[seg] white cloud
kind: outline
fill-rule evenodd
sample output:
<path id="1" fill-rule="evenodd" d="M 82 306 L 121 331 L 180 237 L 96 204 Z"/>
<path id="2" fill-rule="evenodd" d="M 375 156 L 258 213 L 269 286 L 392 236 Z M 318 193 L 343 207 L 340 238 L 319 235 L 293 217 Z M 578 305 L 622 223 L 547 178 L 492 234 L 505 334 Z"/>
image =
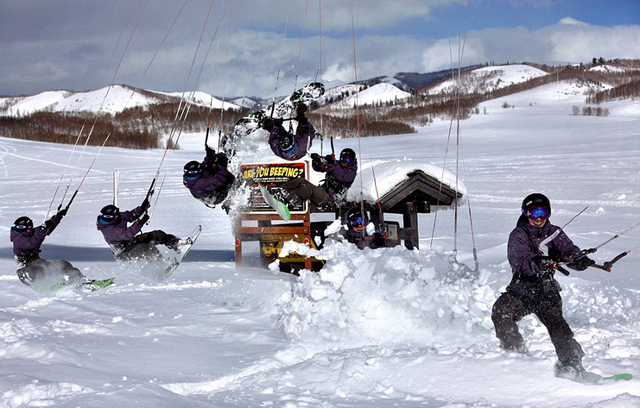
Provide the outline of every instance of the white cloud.
<path id="1" fill-rule="evenodd" d="M 575 19 L 571 17 L 566 17 L 560 20 L 559 20 L 558 24 L 572 25 L 577 26 L 588 26 L 588 24 Z"/>
<path id="2" fill-rule="evenodd" d="M 490 62 L 502 63 L 515 61 L 546 62 L 588 62 L 594 57 L 602 57 L 606 59 L 619 58 L 640 59 L 640 47 L 629 46 L 629 44 L 640 44 L 640 25 L 606 27 L 590 25 L 568 17 L 554 25 L 535 30 L 531 30 L 521 27 L 510 29 L 491 29 L 471 31 L 466 34 L 466 43 L 464 47 L 463 65 Z M 448 39 L 441 39 L 425 46 L 422 56 L 424 71 L 433 71 L 451 67 L 451 60 Z M 457 38 L 451 38 L 454 65 L 457 65 Z"/>

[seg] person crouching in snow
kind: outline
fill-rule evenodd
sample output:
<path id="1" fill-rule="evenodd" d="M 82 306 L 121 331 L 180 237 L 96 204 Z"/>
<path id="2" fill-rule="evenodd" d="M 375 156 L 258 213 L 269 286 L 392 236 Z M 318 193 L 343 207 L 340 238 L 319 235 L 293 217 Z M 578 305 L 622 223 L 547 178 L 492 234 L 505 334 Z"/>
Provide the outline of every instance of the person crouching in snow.
<path id="1" fill-rule="evenodd" d="M 105 240 L 109 245 L 116 260 L 127 261 L 139 259 L 146 259 L 161 260 L 162 256 L 155 245 L 163 245 L 181 255 L 184 248 L 191 244 L 191 238 L 180 239 L 174 235 L 168 234 L 161 230 L 156 230 L 149 232 L 141 233 L 141 229 L 149 221 L 149 216 L 146 212 L 149 207 L 149 202 L 146 198 L 141 205 L 131 210 L 122 212 L 114 205 L 108 205 L 102 208 L 100 214 L 97 218 L 97 229 L 102 233 Z"/>
<path id="2" fill-rule="evenodd" d="M 308 107 L 302 103 L 297 106 L 297 115 L 295 119 L 298 123 L 295 133 L 291 133 L 286 131 L 283 126 L 283 121 L 280 117 L 276 119 L 268 118 L 264 120 L 262 127 L 269 132 L 269 144 L 274 154 L 286 160 L 293 161 L 298 160 L 305 156 L 310 148 L 315 137 L 315 129 L 305 116 Z"/>
<path id="3" fill-rule="evenodd" d="M 388 247 L 390 245 L 384 235 L 374 229 L 368 227 L 374 227 L 370 223 L 366 215 L 366 211 L 363 213 L 359 205 L 350 209 L 346 215 L 346 221 L 347 229 L 345 233 L 345 237 L 349 243 L 353 243 L 360 249 L 367 247 L 372 249 Z M 372 231 L 367 231 L 371 229 Z"/>
<path id="4" fill-rule="evenodd" d="M 581 255 L 581 251 L 558 226 L 552 225 L 548 219 L 552 213 L 549 199 L 541 193 L 534 193 L 524 199 L 521 207 L 522 213 L 509 237 L 508 246 L 508 258 L 513 274 L 512 279 L 505 292 L 495 302 L 492 309 L 492 319 L 501 347 L 507 351 L 526 352 L 525 343 L 516 323 L 528 314 L 534 313 L 547 329 L 559 360 L 555 365 L 556 376 L 570 378 L 581 378 L 585 372 L 582 363 L 583 351 L 580 345 L 574 338 L 574 334 L 562 314 L 561 287 L 554 277 L 557 263 L 566 260 L 575 260 L 566 266 L 581 272 L 595 262 L 589 258 Z"/>
<path id="5" fill-rule="evenodd" d="M 232 185 L 235 179 L 227 170 L 228 158 L 222 153 L 217 153 L 212 149 L 206 146 L 206 156 L 202 162 L 194 161 L 190 161 L 184 166 L 183 185 L 188 189 L 192 196 L 202 202 L 207 206 L 213 208 L 225 200 Z"/>
<path id="6" fill-rule="evenodd" d="M 37 283 L 56 285 L 68 285 L 76 287 L 87 281 L 85 276 L 67 260 L 58 260 L 50 261 L 40 258 L 41 246 L 46 238 L 53 232 L 67 212 L 64 208 L 47 220 L 42 226 L 34 227 L 33 220 L 26 216 L 18 217 L 11 228 L 10 239 L 13 245 L 13 251 L 17 267 L 17 275 L 22 283 L 29 286 L 39 284 Z"/>

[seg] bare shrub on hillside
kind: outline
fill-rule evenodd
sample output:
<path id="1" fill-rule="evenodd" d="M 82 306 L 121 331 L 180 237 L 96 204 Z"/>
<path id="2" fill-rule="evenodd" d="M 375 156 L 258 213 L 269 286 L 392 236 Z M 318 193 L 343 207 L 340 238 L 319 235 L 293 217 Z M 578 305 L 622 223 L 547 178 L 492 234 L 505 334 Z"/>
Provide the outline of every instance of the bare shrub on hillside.
<path id="1" fill-rule="evenodd" d="M 586 103 L 593 104 L 599 104 L 606 101 L 622 99 L 634 99 L 640 97 L 640 79 L 632 81 L 607 90 L 602 91 L 589 95 L 586 99 Z"/>
<path id="2" fill-rule="evenodd" d="M 80 134 L 83 145 L 89 136 L 88 145 L 101 145 L 109 135 L 106 145 L 126 148 L 141 149 L 157 148 L 160 146 L 158 134 L 148 130 L 143 126 L 121 126 L 109 115 L 96 116 L 88 113 L 73 115 L 45 112 L 37 112 L 24 117 L 1 117 L 0 122 L 4 136 L 21 139 L 57 143 L 74 144 Z"/>
<path id="3" fill-rule="evenodd" d="M 114 115 L 83 112 L 68 113 L 38 112 L 22 117 L 0 117 L 0 127 L 3 131 L 2 135 L 7 137 L 48 142 L 74 144 L 83 126 L 82 137 L 89 135 L 89 129 L 93 127 L 88 145 L 101 145 L 109 133 L 110 135 L 106 145 L 134 149 L 143 149 L 160 148 L 162 136 L 174 132 L 196 132 L 205 130 L 209 119 L 209 108 L 191 105 L 175 120 L 179 102 L 167 102 L 145 107 L 136 107 L 127 109 Z M 234 111 L 222 111 L 215 109 L 211 111 L 211 128 L 214 133 L 222 127 L 224 133 L 231 130 L 239 118 L 246 114 L 246 110 L 240 112 Z M 172 144 L 169 148 L 178 149 L 177 144 Z"/>

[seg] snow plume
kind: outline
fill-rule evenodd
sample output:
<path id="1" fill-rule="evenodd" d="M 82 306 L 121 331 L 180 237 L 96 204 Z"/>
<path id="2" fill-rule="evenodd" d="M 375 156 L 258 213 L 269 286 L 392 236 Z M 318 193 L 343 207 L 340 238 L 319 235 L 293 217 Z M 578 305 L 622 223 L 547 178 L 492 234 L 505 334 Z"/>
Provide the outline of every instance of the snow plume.
<path id="1" fill-rule="evenodd" d="M 430 251 L 410 251 L 402 247 L 358 250 L 353 244 L 337 242 L 325 246 L 318 256 L 328 260 L 325 266 L 318 274 L 302 270 L 300 277 L 293 284 L 291 293 L 285 295 L 278 305 L 278 318 L 287 336 L 295 340 L 346 343 L 351 347 L 384 344 L 411 344 L 425 346 L 450 342 L 454 339 L 466 338 L 472 342 L 475 336 L 460 336 L 460 333 L 488 334 L 493 327 L 490 318 L 491 305 L 497 297 L 497 292 L 487 284 L 488 273 L 475 274 L 463 265 L 457 264 L 444 254 Z"/>

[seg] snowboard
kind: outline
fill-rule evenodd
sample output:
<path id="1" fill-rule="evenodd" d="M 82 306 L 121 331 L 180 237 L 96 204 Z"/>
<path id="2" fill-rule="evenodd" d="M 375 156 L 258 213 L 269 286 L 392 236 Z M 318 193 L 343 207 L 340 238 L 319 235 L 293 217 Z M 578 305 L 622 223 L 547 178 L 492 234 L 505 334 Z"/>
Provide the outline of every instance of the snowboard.
<path id="1" fill-rule="evenodd" d="M 93 292 L 105 289 L 110 286 L 114 283 L 114 278 L 110 278 L 106 279 L 98 280 L 93 280 L 87 281 L 83 283 L 83 289 L 90 292 Z"/>
<path id="2" fill-rule="evenodd" d="M 277 199 L 262 185 L 258 184 L 263 197 L 266 203 L 275 210 L 282 219 L 287 221 L 291 219 L 290 211 L 286 204 L 281 201 Z"/>
<path id="3" fill-rule="evenodd" d="M 281 118 L 285 119 L 295 115 L 297 108 L 300 103 L 308 103 L 319 98 L 323 95 L 325 90 L 323 84 L 319 82 L 313 82 L 297 90 L 287 97 L 277 102 L 240 119 L 236 124 L 232 132 L 228 136 L 227 134 L 222 142 L 225 153 L 230 157 L 235 154 L 236 144 L 245 137 L 261 127 L 263 121 L 267 118 Z"/>
<path id="4" fill-rule="evenodd" d="M 165 269 L 164 273 L 161 278 L 163 280 L 169 278 L 172 274 L 178 267 L 182 261 L 191 249 L 193 245 L 196 241 L 200 234 L 202 230 L 201 225 L 198 225 L 194 230 L 190 237 L 192 242 L 187 246 L 186 246 L 184 250 L 178 257 L 174 259 L 170 265 Z"/>
<path id="5" fill-rule="evenodd" d="M 621 381 L 630 381 L 633 377 L 633 375 L 628 373 L 623 373 L 617 374 L 610 376 L 602 376 L 596 373 L 585 371 L 581 376 L 577 377 L 571 377 L 560 375 L 556 377 L 561 378 L 584 384 L 602 384 L 615 383 Z"/>
<path id="6" fill-rule="evenodd" d="M 114 283 L 114 278 L 106 278 L 108 279 L 96 280 L 86 280 L 80 284 L 76 283 L 75 284 L 67 283 L 61 283 L 54 286 L 48 291 L 41 291 L 47 294 L 51 294 L 60 293 L 70 290 L 78 290 L 89 293 L 105 289 Z"/>

